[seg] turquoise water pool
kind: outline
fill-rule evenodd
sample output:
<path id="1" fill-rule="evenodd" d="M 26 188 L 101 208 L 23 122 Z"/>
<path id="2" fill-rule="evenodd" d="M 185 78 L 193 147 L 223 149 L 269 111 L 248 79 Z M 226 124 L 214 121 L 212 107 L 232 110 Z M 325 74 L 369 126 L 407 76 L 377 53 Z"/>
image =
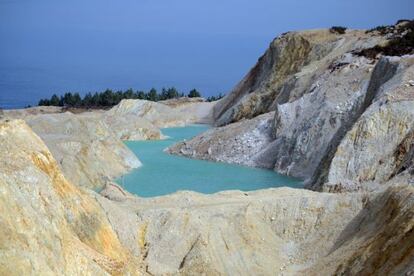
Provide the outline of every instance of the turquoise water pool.
<path id="1" fill-rule="evenodd" d="M 162 129 L 162 132 L 171 138 L 165 140 L 157 141 L 129 141 L 125 143 L 139 158 L 143 166 L 118 179 L 117 182 L 130 192 L 142 197 L 150 197 L 164 195 L 183 190 L 189 190 L 208 194 L 226 190 L 237 190 L 248 191 L 273 187 L 287 186 L 299 188 L 303 186 L 301 181 L 280 175 L 272 171 L 268 170 L 252 168 L 242 166 L 191 159 L 167 154 L 162 151 L 176 142 L 191 138 L 208 129 L 208 127 L 203 125 L 194 125 L 181 128 L 168 128 Z"/>

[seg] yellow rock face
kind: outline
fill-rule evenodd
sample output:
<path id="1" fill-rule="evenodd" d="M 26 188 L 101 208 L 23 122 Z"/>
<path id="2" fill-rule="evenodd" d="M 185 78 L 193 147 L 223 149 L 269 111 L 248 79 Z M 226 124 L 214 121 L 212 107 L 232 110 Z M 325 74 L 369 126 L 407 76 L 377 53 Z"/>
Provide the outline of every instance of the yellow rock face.
<path id="1" fill-rule="evenodd" d="M 126 269 L 136 271 L 127 251 L 123 248 L 100 207 L 91 194 L 88 194 L 66 180 L 51 154 L 43 143 L 22 120 L 13 121 L 0 123 L 0 143 L 1 147 L 0 166 L 0 275 L 25 275 L 32 274 L 45 275 L 68 274 L 89 274 L 98 275 L 123 273 Z"/>

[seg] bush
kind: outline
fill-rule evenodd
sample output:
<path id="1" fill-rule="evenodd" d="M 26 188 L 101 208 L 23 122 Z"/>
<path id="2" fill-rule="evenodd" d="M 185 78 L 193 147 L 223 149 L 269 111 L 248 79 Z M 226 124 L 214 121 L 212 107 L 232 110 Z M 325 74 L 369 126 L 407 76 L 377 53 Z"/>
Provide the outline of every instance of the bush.
<path id="1" fill-rule="evenodd" d="M 394 36 L 388 41 L 387 45 L 383 46 L 376 46 L 354 53 L 357 55 L 366 57 L 372 59 L 376 58 L 379 54 L 389 56 L 399 56 L 411 54 L 414 54 L 414 21 L 408 21 L 404 20 L 405 24 L 401 27 L 396 28 L 395 26 L 387 26 L 387 33 L 391 30 Z M 396 31 L 396 33 L 393 32 Z"/>
<path id="2" fill-rule="evenodd" d="M 338 26 L 334 26 L 330 28 L 330 32 L 333 33 L 341 34 L 345 34 L 345 33 L 347 29 L 346 27 Z"/>
<path id="3" fill-rule="evenodd" d="M 190 98 L 201 97 L 200 91 L 199 93 L 196 89 L 193 89 L 189 92 L 188 97 Z"/>
<path id="4" fill-rule="evenodd" d="M 218 96 L 211 96 L 206 99 L 208 100 L 206 101 L 211 102 L 219 100 L 225 96 L 220 93 Z"/>
<path id="5" fill-rule="evenodd" d="M 367 30 L 366 33 L 378 32 L 382 35 L 384 35 L 388 33 L 389 31 L 390 33 L 390 26 L 377 26 L 377 27 Z"/>

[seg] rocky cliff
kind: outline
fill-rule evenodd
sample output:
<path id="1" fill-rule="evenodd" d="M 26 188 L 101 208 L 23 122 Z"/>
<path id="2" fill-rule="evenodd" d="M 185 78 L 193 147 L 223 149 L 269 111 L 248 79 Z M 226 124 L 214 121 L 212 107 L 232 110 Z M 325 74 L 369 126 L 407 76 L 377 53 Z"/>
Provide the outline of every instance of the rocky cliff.
<path id="1" fill-rule="evenodd" d="M 275 40 L 265 55 L 243 81 L 225 98 L 217 103 L 171 101 L 157 104 L 144 101 L 125 101 L 111 110 L 79 114 L 40 109 L 6 112 L 0 122 L 0 275 L 335 275 L 410 275 L 414 273 L 414 101 L 414 46 L 408 43 L 412 23 L 405 21 L 396 25 L 367 32 L 347 30 L 344 35 L 328 30 L 288 33 Z M 271 168 L 283 173 L 304 178 L 308 189 L 279 188 L 252 192 L 230 191 L 209 195 L 187 192 L 147 199 L 135 197 L 109 180 L 140 164 L 138 159 L 122 145 L 121 139 L 158 139 L 162 137 L 159 127 L 185 124 L 211 118 L 220 126 L 170 148 L 170 152 L 197 158 Z M 104 185 L 100 194 L 88 188 Z M 214 107 L 212 117 L 205 109 Z"/>
<path id="2" fill-rule="evenodd" d="M 333 62 L 346 53 L 356 50 L 367 49 L 386 40 L 381 36 L 366 35 L 364 31 L 349 30 L 346 34 L 339 34 L 326 30 L 312 30 L 314 31 L 292 32 L 284 34 L 277 38 L 271 43 L 269 48 L 254 67 L 238 85 L 222 100 L 215 106 L 213 114 L 217 125 L 225 125 L 246 118 L 251 118 L 261 114 L 273 111 L 277 105 L 297 100 L 314 89 L 316 84 L 315 80 L 323 74 L 331 67 Z"/>
<path id="3" fill-rule="evenodd" d="M 412 139 L 414 100 L 414 78 L 413 74 L 414 46 L 405 42 L 414 34 L 413 22 L 403 21 L 397 25 L 388 27 L 384 32 L 347 30 L 345 34 L 335 33 L 331 30 L 322 30 L 287 33 L 276 39 L 258 63 L 234 90 L 214 107 L 213 114 L 218 127 L 189 141 L 171 147 L 168 152 L 191 157 L 242 164 L 273 169 L 280 173 L 306 180 L 307 187 L 317 190 L 344 190 L 375 189 L 381 183 L 386 182 L 411 166 L 413 154 Z M 383 54 L 393 51 L 401 56 L 388 57 Z M 275 115 L 272 120 L 264 119 L 270 117 L 273 111 Z"/>
<path id="4" fill-rule="evenodd" d="M 92 274 L 97 275 L 120 274 L 130 272 L 137 272 L 139 268 L 127 249 L 123 248 L 116 234 L 113 230 L 104 212 L 89 193 L 78 188 L 66 179 L 60 171 L 58 164 L 40 138 L 22 121 L 12 121 L 0 124 L 0 142 L 1 146 L 0 169 L 0 275 L 77 275 Z"/>

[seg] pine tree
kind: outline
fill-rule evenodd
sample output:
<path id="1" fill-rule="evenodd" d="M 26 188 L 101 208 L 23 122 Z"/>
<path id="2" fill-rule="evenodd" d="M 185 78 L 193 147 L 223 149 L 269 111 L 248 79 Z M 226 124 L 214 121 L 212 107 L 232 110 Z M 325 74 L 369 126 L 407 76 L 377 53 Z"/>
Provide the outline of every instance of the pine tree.
<path id="1" fill-rule="evenodd" d="M 201 97 L 200 91 L 199 93 L 196 89 L 193 89 L 189 92 L 188 97 L 193 98 L 197 97 Z"/>

